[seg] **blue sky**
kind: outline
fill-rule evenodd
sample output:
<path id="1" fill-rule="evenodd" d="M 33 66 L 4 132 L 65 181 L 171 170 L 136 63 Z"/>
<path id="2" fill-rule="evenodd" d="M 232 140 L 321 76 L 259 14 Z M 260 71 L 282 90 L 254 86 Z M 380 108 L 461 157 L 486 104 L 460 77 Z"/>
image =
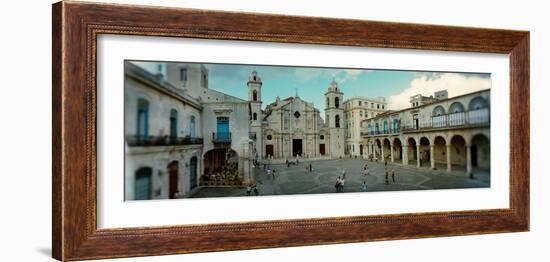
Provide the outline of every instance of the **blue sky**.
<path id="1" fill-rule="evenodd" d="M 353 96 L 364 96 L 373 98 L 384 97 L 388 103 L 388 108 L 396 110 L 408 107 L 408 100 L 410 96 L 418 94 L 431 95 L 436 91 L 446 89 L 450 97 L 489 88 L 491 87 L 490 74 L 413 71 L 362 69 L 350 69 L 297 67 L 226 64 L 204 64 L 209 71 L 209 88 L 223 92 L 247 100 L 247 85 L 248 77 L 253 70 L 257 71 L 263 82 L 262 95 L 263 107 L 274 101 L 278 95 L 281 99 L 295 95 L 297 90 L 299 96 L 304 100 L 312 102 L 323 113 L 325 99 L 324 94 L 332 80 L 336 80 L 344 94 L 344 100 Z"/>
<path id="2" fill-rule="evenodd" d="M 386 98 L 389 108 L 396 110 L 408 107 L 408 100 L 410 96 L 420 93 L 424 95 L 433 95 L 433 92 L 445 89 L 449 91 L 450 97 L 489 88 L 491 87 L 490 74 L 413 71 L 361 69 L 349 69 L 293 67 L 250 65 L 216 64 L 204 64 L 209 70 L 209 84 L 211 88 L 246 99 L 247 95 L 246 82 L 251 71 L 256 70 L 262 79 L 263 83 L 262 90 L 263 107 L 274 101 L 277 95 L 282 99 L 295 95 L 296 91 L 302 99 L 312 102 L 323 112 L 325 99 L 324 94 L 331 81 L 336 80 L 344 94 L 344 100 L 353 96 L 364 96 L 373 98 L 380 97 Z"/>

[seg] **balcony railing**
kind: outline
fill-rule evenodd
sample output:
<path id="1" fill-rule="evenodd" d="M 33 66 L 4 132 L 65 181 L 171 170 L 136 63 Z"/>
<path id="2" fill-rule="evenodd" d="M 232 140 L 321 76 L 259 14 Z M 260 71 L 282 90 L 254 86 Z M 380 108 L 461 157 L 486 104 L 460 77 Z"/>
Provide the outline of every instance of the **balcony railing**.
<path id="1" fill-rule="evenodd" d="M 410 123 L 401 123 L 400 127 L 386 130 L 382 130 L 362 131 L 360 135 L 365 136 L 370 135 L 372 136 L 376 135 L 393 134 L 398 133 L 401 131 L 405 132 L 410 131 L 425 129 L 450 128 L 455 127 L 486 125 L 490 123 L 490 113 L 489 109 L 481 109 L 464 112 L 461 112 L 432 117 L 426 121 L 414 121 Z"/>
<path id="2" fill-rule="evenodd" d="M 225 132 L 219 133 L 213 132 L 212 135 L 212 139 L 213 143 L 218 144 L 230 144 L 231 142 L 231 132 Z"/>
<path id="3" fill-rule="evenodd" d="M 190 145 L 203 144 L 203 140 L 202 138 L 182 137 L 158 136 L 149 136 L 127 135 L 126 140 L 128 146 L 165 146 L 186 145 Z"/>
<path id="4" fill-rule="evenodd" d="M 479 110 L 474 110 L 465 112 L 461 112 L 438 116 L 432 116 L 429 120 L 425 121 L 421 121 L 409 123 L 402 126 L 404 131 L 407 131 L 423 129 L 444 128 L 469 126 L 482 125 L 489 124 L 490 120 L 490 113 L 488 109 L 481 109 Z"/>
<path id="5" fill-rule="evenodd" d="M 383 130 L 363 131 L 360 132 L 361 136 L 368 135 L 380 135 L 393 134 L 397 134 L 400 132 L 400 128 L 396 127 L 398 128 Z"/>

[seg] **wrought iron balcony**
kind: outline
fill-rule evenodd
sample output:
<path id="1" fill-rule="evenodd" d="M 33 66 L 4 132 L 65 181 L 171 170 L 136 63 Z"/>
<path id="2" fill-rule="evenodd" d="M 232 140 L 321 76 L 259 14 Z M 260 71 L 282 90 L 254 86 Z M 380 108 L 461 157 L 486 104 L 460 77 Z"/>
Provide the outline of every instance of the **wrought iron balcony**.
<path id="1" fill-rule="evenodd" d="M 188 145 L 194 145 L 203 144 L 203 138 L 193 138 L 188 136 L 184 137 L 157 136 L 146 136 L 130 135 L 126 135 L 126 141 L 129 146 L 165 146 Z"/>
<path id="2" fill-rule="evenodd" d="M 385 130 L 365 130 L 361 132 L 361 136 L 372 136 L 390 134 L 394 134 L 402 132 L 413 132 L 417 130 L 435 129 L 444 128 L 473 127 L 471 126 L 485 126 L 490 124 L 490 111 L 486 107 L 485 109 L 481 109 L 455 113 L 442 115 L 438 116 L 434 116 L 425 121 L 415 120 L 412 122 L 406 123 L 402 123 L 396 128 Z"/>
<path id="3" fill-rule="evenodd" d="M 490 122 L 490 113 L 488 109 L 481 109 L 479 110 L 475 110 L 455 113 L 438 116 L 434 116 L 426 121 L 419 121 L 406 124 L 402 126 L 402 127 L 405 132 L 410 131 L 426 129 L 445 128 L 462 127 L 475 126 L 479 126 L 488 125 Z"/>
<path id="4" fill-rule="evenodd" d="M 212 135 L 212 140 L 214 144 L 230 144 L 231 142 L 231 132 L 227 132 L 219 133 L 213 132 Z"/>

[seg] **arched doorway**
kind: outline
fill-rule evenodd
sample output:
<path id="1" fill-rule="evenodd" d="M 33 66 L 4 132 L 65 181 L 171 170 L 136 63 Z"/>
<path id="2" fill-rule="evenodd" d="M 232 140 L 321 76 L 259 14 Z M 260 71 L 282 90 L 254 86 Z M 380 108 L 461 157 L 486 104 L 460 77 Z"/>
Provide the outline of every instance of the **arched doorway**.
<path id="1" fill-rule="evenodd" d="M 415 163 L 416 165 L 417 157 L 417 150 L 416 145 L 417 147 L 416 141 L 414 138 L 410 137 L 407 142 L 408 144 L 408 157 L 409 165 L 412 160 L 414 165 Z"/>
<path id="2" fill-rule="evenodd" d="M 386 138 L 386 139 L 383 140 L 383 146 L 384 160 L 391 160 L 391 145 L 390 140 Z"/>
<path id="3" fill-rule="evenodd" d="M 172 199 L 177 198 L 178 190 L 178 178 L 179 174 L 178 170 L 179 162 L 177 161 L 173 161 L 168 164 L 169 180 L 169 198 Z"/>
<path id="4" fill-rule="evenodd" d="M 197 187 L 198 183 L 197 182 L 197 170 L 198 162 L 197 157 L 192 157 L 190 160 L 189 171 L 190 169 L 190 188 L 192 189 L 196 187 Z"/>
<path id="5" fill-rule="evenodd" d="M 152 198 L 152 168 L 148 167 L 141 167 L 135 172 L 134 193 L 134 200 L 147 200 Z"/>
<path id="6" fill-rule="evenodd" d="M 438 168 L 439 165 L 442 169 L 446 169 L 446 163 L 447 159 L 446 154 L 447 154 L 446 149 L 446 142 L 445 138 L 441 136 L 437 136 L 434 140 L 434 153 L 433 155 L 435 163 L 435 167 Z"/>
<path id="7" fill-rule="evenodd" d="M 399 138 L 395 138 L 393 142 L 394 157 L 394 161 L 398 161 L 396 160 L 402 161 L 403 156 L 402 153 L 402 144 Z"/>
<path id="8" fill-rule="evenodd" d="M 471 147 L 471 155 L 472 167 L 487 169 L 491 168 L 490 167 L 490 143 L 489 138 L 482 134 L 478 134 L 472 138 Z"/>
<path id="9" fill-rule="evenodd" d="M 228 180 L 233 181 L 238 178 L 238 154 L 233 150 L 225 148 L 217 148 L 209 151 L 204 154 L 203 160 L 205 179 L 209 180 L 224 181 Z"/>
<path id="10" fill-rule="evenodd" d="M 450 140 L 451 144 L 450 156 L 452 168 L 454 169 L 456 168 L 462 170 L 462 169 L 466 170 L 466 144 L 465 140 L 462 136 L 458 135 L 454 135 Z"/>
<path id="11" fill-rule="evenodd" d="M 420 140 L 419 144 L 420 148 L 420 166 L 426 165 L 430 166 L 431 161 L 430 156 L 430 142 L 428 138 L 426 137 L 421 137 Z"/>

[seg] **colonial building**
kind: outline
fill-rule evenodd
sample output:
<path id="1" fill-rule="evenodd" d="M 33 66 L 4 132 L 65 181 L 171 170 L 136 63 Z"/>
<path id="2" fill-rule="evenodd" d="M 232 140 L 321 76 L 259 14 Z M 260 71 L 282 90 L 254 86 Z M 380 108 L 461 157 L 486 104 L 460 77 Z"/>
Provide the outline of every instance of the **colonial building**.
<path id="1" fill-rule="evenodd" d="M 373 98 L 358 96 L 348 99 L 344 102 L 345 126 L 346 133 L 345 136 L 345 142 L 346 146 L 345 151 L 346 155 L 355 156 L 362 156 L 364 153 L 364 149 L 362 145 L 362 139 L 361 134 L 362 122 L 368 118 L 372 118 L 386 111 L 386 102 L 384 97 Z"/>
<path id="2" fill-rule="evenodd" d="M 203 143 L 201 132 L 201 115 L 203 107 L 199 101 L 183 92 L 183 86 L 173 85 L 166 81 L 164 75 L 159 74 L 154 75 L 131 63 L 125 63 L 124 99 L 125 111 L 125 140 L 126 144 L 125 167 L 125 199 L 130 200 L 169 198 L 174 198 L 183 192 L 190 192 L 198 187 L 198 178 L 203 162 Z M 159 73 L 166 68 L 159 67 Z"/>
<path id="3" fill-rule="evenodd" d="M 239 185 L 250 181 L 250 162 L 253 143 L 249 139 L 250 127 L 250 112 L 249 101 L 237 98 L 208 88 L 208 70 L 199 64 L 159 63 L 156 72 L 151 72 L 131 62 L 125 62 L 125 139 L 126 143 L 125 168 L 125 199 L 130 200 L 177 198 L 189 196 L 202 184 L 223 185 Z"/>
<path id="4" fill-rule="evenodd" d="M 262 111 L 262 79 L 256 71 L 251 72 L 247 82 L 248 98 L 242 99 L 209 88 L 208 69 L 200 64 L 166 63 L 148 63 L 146 71 L 144 63 L 125 62 L 124 98 L 125 102 L 125 200 L 179 198 L 192 195 L 200 186 L 220 186 L 249 184 L 253 179 L 251 172 L 253 160 L 272 159 L 311 158 L 324 156 L 337 158 L 344 156 L 345 138 L 343 95 L 336 82 L 331 83 L 326 94 L 325 122 L 320 115 L 320 111 L 310 102 L 301 99 L 298 95 L 270 103 Z"/>
<path id="5" fill-rule="evenodd" d="M 411 103 L 413 107 L 397 111 L 389 111 L 363 122 L 363 144 L 367 149 L 364 156 L 368 158 L 423 167 L 451 170 L 464 170 L 467 174 L 471 174 L 474 168 L 483 169 L 490 169 L 490 90 L 484 90 L 450 98 L 446 98 L 446 92 L 440 92 L 427 101 L 417 96 L 411 97 Z"/>

